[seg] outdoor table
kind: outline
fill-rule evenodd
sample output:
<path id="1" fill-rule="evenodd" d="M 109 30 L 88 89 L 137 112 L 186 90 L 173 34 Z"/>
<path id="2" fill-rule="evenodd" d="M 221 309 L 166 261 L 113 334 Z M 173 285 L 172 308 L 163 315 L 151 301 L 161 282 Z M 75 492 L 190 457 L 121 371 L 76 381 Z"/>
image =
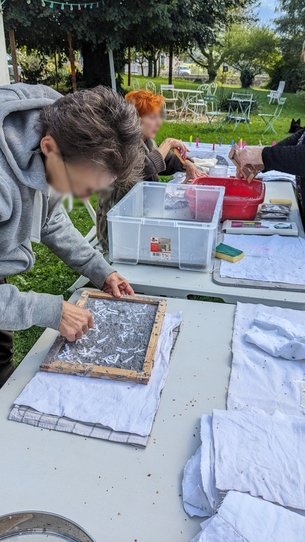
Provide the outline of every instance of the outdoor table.
<path id="1" fill-rule="evenodd" d="M 189 101 L 192 96 L 200 95 L 201 91 L 189 89 L 183 89 L 175 88 L 174 91 L 176 98 L 181 100 L 180 112 L 179 116 L 181 117 L 183 113 L 186 115 L 189 109 Z"/>
<path id="2" fill-rule="evenodd" d="M 229 111 L 227 115 L 228 121 L 234 120 L 236 124 L 235 130 L 239 123 L 244 121 L 248 127 L 250 120 L 251 107 L 253 100 L 253 95 L 251 98 L 233 97 L 228 99 L 229 103 L 230 101 Z M 234 111 L 234 105 L 237 109 Z M 240 112 L 238 115 L 238 109 Z"/>
<path id="3" fill-rule="evenodd" d="M 250 303 L 261 303 L 305 310 L 305 297 L 303 293 L 262 289 L 256 288 L 225 286 L 218 285 L 213 282 L 212 274 L 208 273 L 191 271 L 183 271 L 178 268 L 153 265 L 140 265 L 114 264 L 115 269 L 131 283 L 137 293 L 141 293 L 186 298 L 190 295 L 203 296 L 221 299 L 227 303 L 234 303 L 238 301 Z M 290 221 L 298 223 L 299 235 L 304 238 L 304 232 L 293 187 L 290 182 L 267 182 L 266 187 L 266 194 L 265 201 L 269 202 L 269 198 L 279 198 L 290 199 L 293 203 Z"/>
<path id="4" fill-rule="evenodd" d="M 235 306 L 173 299 L 168 299 L 167 312 L 182 311 L 183 321 L 170 364 L 170 370 L 148 444 L 145 449 L 48 430 L 10 421 L 7 418 L 15 398 L 34 375 L 56 336 L 56 331 L 46 330 L 0 392 L 1 472 L 0 515 L 23 510 L 42 510 L 65 516 L 79 524 L 95 538 L 96 542 L 189 542 L 199 531 L 200 518 L 189 518 L 182 509 L 181 482 L 184 465 L 199 446 L 200 418 L 203 413 L 211 413 L 213 408 L 225 409 L 231 361 L 231 339 Z M 80 292 L 74 292 L 73 301 L 77 300 Z"/>

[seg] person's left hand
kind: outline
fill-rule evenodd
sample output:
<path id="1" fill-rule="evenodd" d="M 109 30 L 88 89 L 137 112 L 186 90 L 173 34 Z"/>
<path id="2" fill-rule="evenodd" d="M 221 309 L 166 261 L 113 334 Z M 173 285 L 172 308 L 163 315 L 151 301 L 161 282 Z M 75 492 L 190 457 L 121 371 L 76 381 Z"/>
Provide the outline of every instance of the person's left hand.
<path id="1" fill-rule="evenodd" d="M 134 295 L 134 291 L 128 281 L 116 272 L 113 272 L 107 277 L 102 288 L 104 292 L 118 298 L 124 295 Z"/>
<path id="2" fill-rule="evenodd" d="M 184 181 L 185 184 L 189 183 L 193 180 L 199 177 L 204 177 L 208 175 L 198 169 L 197 168 L 194 163 L 188 160 L 185 163 L 186 177 Z"/>

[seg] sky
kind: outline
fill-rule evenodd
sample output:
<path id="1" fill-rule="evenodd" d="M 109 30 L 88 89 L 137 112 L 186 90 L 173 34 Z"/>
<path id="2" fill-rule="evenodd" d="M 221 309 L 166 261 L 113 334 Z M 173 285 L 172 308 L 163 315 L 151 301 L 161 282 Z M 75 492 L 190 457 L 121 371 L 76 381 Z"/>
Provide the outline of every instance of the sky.
<path id="1" fill-rule="evenodd" d="M 261 4 L 259 9 L 258 12 L 258 16 L 261 21 L 261 22 L 265 23 L 272 22 L 275 18 L 279 16 L 279 13 L 275 11 L 276 6 L 276 2 L 273 0 L 261 0 Z"/>

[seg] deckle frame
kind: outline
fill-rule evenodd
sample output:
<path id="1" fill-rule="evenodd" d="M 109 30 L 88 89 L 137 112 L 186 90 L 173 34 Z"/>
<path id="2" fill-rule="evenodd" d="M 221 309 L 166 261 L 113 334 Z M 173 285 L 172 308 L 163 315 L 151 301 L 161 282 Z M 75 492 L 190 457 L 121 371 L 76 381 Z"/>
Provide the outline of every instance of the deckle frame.
<path id="1" fill-rule="evenodd" d="M 141 371 L 112 367 L 98 366 L 94 364 L 89 364 L 83 365 L 76 363 L 65 362 L 56 358 L 66 341 L 65 337 L 58 336 L 40 367 L 42 371 L 83 376 L 89 377 L 128 381 L 144 384 L 148 384 L 151 374 L 153 366 L 155 353 L 167 304 L 166 300 L 162 300 L 147 297 L 131 296 L 116 299 L 110 295 L 101 292 L 83 291 L 76 305 L 83 308 L 86 305 L 88 298 L 103 299 L 110 300 L 114 302 L 119 301 L 124 302 L 152 304 L 157 305 L 157 310 L 148 345 L 142 369 Z"/>

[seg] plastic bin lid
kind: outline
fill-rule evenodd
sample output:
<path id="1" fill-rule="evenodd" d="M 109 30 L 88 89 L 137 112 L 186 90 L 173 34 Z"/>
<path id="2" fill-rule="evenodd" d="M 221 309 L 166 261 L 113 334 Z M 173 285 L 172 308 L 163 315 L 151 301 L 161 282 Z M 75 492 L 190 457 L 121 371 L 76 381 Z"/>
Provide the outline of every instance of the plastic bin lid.
<path id="1" fill-rule="evenodd" d="M 72 542 L 95 542 L 93 538 L 78 525 L 66 518 L 51 513 L 34 511 L 25 511 L 10 514 L 0 517 L 0 541 L 6 540 L 10 542 L 57 542 L 61 541 Z"/>

